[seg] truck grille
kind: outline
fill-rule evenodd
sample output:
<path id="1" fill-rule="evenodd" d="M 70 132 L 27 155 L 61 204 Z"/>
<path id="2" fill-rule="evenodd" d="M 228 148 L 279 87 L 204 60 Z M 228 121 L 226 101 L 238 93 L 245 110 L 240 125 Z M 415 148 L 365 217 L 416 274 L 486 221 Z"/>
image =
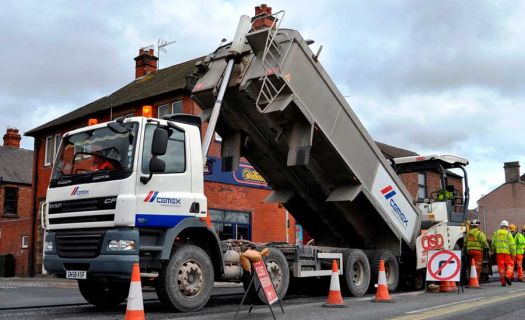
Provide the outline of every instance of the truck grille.
<path id="1" fill-rule="evenodd" d="M 56 247 L 58 255 L 63 258 L 93 258 L 98 257 L 105 232 L 104 230 L 91 230 L 93 231 L 71 232 L 57 232 L 55 236 L 56 242 Z"/>
<path id="2" fill-rule="evenodd" d="M 53 202 L 49 202 L 49 215 L 64 213 L 83 211 L 112 210 L 116 208 L 117 198 L 116 196 L 112 196 L 106 197 L 73 200 Z"/>
<path id="3" fill-rule="evenodd" d="M 83 216 L 68 217 L 56 218 L 51 218 L 50 216 L 50 225 L 76 223 L 99 222 L 114 221 L 114 214 L 105 214 L 105 215 Z"/>

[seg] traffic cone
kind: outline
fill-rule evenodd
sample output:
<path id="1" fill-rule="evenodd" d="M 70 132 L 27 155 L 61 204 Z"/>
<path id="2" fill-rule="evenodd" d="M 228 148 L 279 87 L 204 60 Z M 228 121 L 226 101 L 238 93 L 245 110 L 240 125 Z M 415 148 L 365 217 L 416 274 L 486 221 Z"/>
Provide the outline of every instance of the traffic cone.
<path id="1" fill-rule="evenodd" d="M 440 286 L 440 292 L 455 292 L 457 289 L 455 282 L 451 281 L 441 281 Z"/>
<path id="2" fill-rule="evenodd" d="M 371 302 L 393 302 L 389 296 L 388 287 L 386 279 L 386 275 L 385 271 L 384 260 L 382 259 L 381 258 L 379 266 L 378 283 L 375 285 L 377 289 L 375 298 L 371 300 L 373 301 Z"/>
<path id="3" fill-rule="evenodd" d="M 471 266 L 469 282 L 468 288 L 472 288 L 481 289 L 478 279 L 476 267 L 474 258 L 473 260 L 472 258 Z"/>
<path id="4" fill-rule="evenodd" d="M 127 301 L 127 307 L 125 316 L 125 320 L 145 320 L 144 307 L 143 305 L 142 290 L 139 265 L 138 263 L 134 263 L 132 273 L 130 286 L 129 293 Z"/>
<path id="5" fill-rule="evenodd" d="M 337 308 L 343 308 L 347 307 L 342 297 L 340 288 L 339 277 L 339 272 L 337 262 L 336 260 L 333 260 L 332 268 L 332 272 L 330 286 L 329 293 L 327 301 L 322 307 Z"/>

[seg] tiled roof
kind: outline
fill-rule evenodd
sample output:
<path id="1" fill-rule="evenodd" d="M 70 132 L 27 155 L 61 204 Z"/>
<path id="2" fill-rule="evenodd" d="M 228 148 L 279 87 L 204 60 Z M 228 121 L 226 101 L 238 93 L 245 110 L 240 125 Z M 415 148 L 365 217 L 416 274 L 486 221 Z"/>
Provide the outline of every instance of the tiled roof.
<path id="1" fill-rule="evenodd" d="M 0 146 L 0 178 L 3 182 L 7 182 L 25 184 L 32 184 L 32 173 L 33 151 L 20 148 L 15 148 L 3 146 Z"/>
<path id="2" fill-rule="evenodd" d="M 401 157 L 415 156 L 419 155 L 418 154 L 412 151 L 392 146 L 384 143 L 378 142 L 376 140 L 376 143 L 386 158 L 389 159 Z"/>
<path id="3" fill-rule="evenodd" d="M 186 77 L 192 74 L 195 66 L 195 62 L 202 59 L 201 57 L 162 69 L 137 79 L 107 96 L 103 97 L 73 111 L 53 120 L 26 132 L 25 135 L 30 136 L 34 136 L 37 132 L 75 120 L 88 116 L 97 112 L 120 106 L 175 91 L 185 89 L 187 84 Z"/>

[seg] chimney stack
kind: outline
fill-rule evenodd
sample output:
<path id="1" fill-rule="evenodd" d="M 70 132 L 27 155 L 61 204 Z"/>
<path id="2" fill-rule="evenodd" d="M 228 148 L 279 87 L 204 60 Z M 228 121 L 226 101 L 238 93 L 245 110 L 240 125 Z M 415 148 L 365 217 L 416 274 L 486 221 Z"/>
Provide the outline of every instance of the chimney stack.
<path id="1" fill-rule="evenodd" d="M 20 146 L 21 135 L 19 134 L 19 130 L 15 128 L 7 128 L 6 133 L 3 137 L 4 145 L 5 146 L 13 148 L 19 148 Z"/>
<path id="2" fill-rule="evenodd" d="M 505 179 L 505 183 L 515 183 L 519 182 L 520 176 L 520 166 L 518 161 L 513 161 L 515 162 L 508 162 L 504 163 Z"/>
<path id="3" fill-rule="evenodd" d="M 273 24 L 275 29 L 275 27 L 274 23 L 275 17 L 271 16 L 272 12 L 272 8 L 267 6 L 266 4 L 261 4 L 260 6 L 256 6 L 255 9 L 255 15 L 251 20 L 253 25 L 252 25 L 254 30 L 257 30 L 272 27 Z"/>
<path id="4" fill-rule="evenodd" d="M 141 48 L 139 51 L 139 55 L 133 59 L 136 61 L 136 79 L 146 75 L 157 71 L 157 67 L 158 59 L 154 54 L 154 48 L 147 49 Z"/>

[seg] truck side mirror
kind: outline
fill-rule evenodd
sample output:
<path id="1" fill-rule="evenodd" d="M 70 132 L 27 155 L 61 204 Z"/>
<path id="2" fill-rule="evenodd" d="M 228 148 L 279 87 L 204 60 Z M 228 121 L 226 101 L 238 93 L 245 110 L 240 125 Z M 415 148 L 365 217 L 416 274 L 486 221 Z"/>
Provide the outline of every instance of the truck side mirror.
<path id="1" fill-rule="evenodd" d="M 150 173 L 161 173 L 165 171 L 165 162 L 162 160 L 155 157 L 154 157 L 150 160 L 149 165 L 149 169 Z"/>
<path id="2" fill-rule="evenodd" d="M 168 131 L 162 128 L 156 128 L 153 135 L 152 143 L 151 148 L 151 152 L 154 157 L 163 155 L 166 153 L 168 140 Z M 151 167 L 151 163 L 150 161 L 150 165 Z"/>

